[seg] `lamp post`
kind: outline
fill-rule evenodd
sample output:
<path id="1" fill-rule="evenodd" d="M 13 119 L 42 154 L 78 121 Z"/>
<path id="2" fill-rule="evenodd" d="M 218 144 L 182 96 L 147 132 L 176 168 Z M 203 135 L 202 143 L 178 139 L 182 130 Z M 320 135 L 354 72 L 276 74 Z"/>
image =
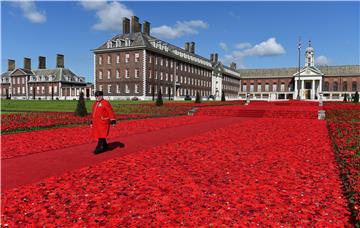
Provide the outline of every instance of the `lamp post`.
<path id="1" fill-rule="evenodd" d="M 297 100 L 300 100 L 300 87 L 299 89 L 300 81 L 300 60 L 301 44 L 301 39 L 299 36 L 298 51 L 298 76 L 297 91 Z"/>

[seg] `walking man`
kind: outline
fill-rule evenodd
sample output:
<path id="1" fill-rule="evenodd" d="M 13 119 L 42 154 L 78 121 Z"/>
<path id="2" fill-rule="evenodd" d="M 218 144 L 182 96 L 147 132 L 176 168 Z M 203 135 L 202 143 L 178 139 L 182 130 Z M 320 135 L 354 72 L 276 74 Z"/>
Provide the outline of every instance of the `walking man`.
<path id="1" fill-rule="evenodd" d="M 116 119 L 111 104 L 107 101 L 103 99 L 103 91 L 96 91 L 95 94 L 96 101 L 92 107 L 92 114 L 91 129 L 92 137 L 96 140 L 98 140 L 98 143 L 94 152 L 94 154 L 98 154 L 107 150 L 108 146 L 105 138 L 109 135 L 110 124 L 114 127 L 116 123 Z"/>

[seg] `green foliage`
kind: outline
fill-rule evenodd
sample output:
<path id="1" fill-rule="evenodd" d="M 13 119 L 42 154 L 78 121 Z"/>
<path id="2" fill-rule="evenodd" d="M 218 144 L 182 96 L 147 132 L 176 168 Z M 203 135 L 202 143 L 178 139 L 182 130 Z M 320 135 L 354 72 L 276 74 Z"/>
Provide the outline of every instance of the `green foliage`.
<path id="1" fill-rule="evenodd" d="M 78 116 L 85 116 L 87 115 L 87 111 L 85 102 L 84 98 L 84 94 L 85 93 L 81 92 L 79 98 L 75 112 L 75 115 Z"/>
<path id="2" fill-rule="evenodd" d="M 222 92 L 221 101 L 226 101 L 225 96 L 225 94 L 223 90 Z"/>
<path id="3" fill-rule="evenodd" d="M 359 101 L 359 94 L 357 90 L 355 93 L 353 102 L 356 103 L 360 102 Z"/>
<path id="4" fill-rule="evenodd" d="M 157 96 L 156 102 L 156 106 L 162 106 L 163 104 L 163 102 L 161 90 L 159 90 Z"/>
<path id="5" fill-rule="evenodd" d="M 196 93 L 196 98 L 195 103 L 201 103 L 201 97 L 199 92 Z"/>

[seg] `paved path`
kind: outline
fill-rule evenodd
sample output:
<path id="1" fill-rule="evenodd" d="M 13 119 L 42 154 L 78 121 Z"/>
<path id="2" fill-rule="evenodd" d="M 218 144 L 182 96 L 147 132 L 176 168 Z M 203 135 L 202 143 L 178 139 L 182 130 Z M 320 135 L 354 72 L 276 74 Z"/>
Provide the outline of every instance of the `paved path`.
<path id="1" fill-rule="evenodd" d="M 139 152 L 146 149 L 163 144 L 173 142 L 218 128 L 224 127 L 239 121 L 244 121 L 249 118 L 237 117 L 232 117 L 228 118 L 224 118 L 203 122 L 174 127 L 167 128 L 155 131 L 127 136 L 126 137 L 114 138 L 109 141 L 110 151 L 97 155 L 92 154 L 97 143 L 87 144 L 61 149 L 2 160 L 1 174 L 2 178 L 1 183 L 1 189 L 4 190 L 36 182 L 47 177 L 59 175 L 72 170 L 100 163 L 106 160 L 127 155 L 132 153 Z"/>

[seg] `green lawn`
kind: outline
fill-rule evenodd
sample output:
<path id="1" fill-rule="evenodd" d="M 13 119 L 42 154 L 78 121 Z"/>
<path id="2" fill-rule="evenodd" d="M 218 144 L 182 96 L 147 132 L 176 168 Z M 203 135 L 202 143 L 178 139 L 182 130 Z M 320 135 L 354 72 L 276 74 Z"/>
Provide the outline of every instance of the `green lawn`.
<path id="1" fill-rule="evenodd" d="M 77 101 L 73 100 L 1 100 L 1 113 L 16 111 L 43 111 L 64 112 L 74 112 L 76 108 Z M 110 101 L 112 105 L 119 104 L 133 104 L 148 103 L 153 101 Z M 94 101 L 86 100 L 86 106 L 88 111 L 91 111 L 91 107 Z"/>
<path id="2" fill-rule="evenodd" d="M 77 102 L 76 100 L 9 100 L 1 99 L 1 113 L 5 113 L 17 111 L 39 111 L 60 112 L 74 112 L 76 108 Z M 137 104 L 150 103 L 154 103 L 154 101 L 110 101 L 112 105 L 125 104 Z M 86 105 L 88 112 L 91 112 L 91 107 L 94 101 L 86 100 Z M 169 100 L 164 99 L 164 104 Z M 185 102 L 183 101 L 175 101 L 178 102 Z M 189 102 L 194 102 L 193 100 Z"/>

